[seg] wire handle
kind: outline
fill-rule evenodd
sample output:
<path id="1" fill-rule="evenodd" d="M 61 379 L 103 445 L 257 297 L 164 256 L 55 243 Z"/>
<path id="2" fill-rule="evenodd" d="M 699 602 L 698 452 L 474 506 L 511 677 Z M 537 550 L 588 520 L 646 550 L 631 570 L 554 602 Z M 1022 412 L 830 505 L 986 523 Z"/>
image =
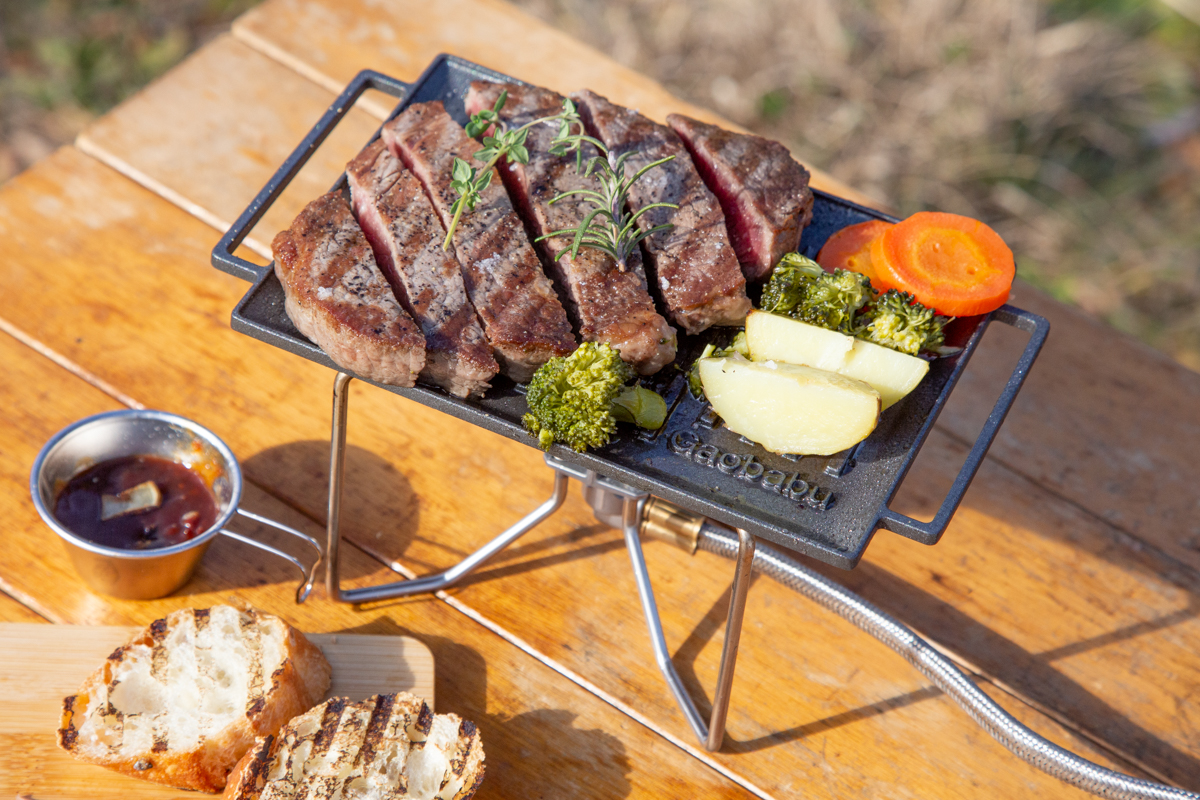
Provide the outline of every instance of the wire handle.
<path id="1" fill-rule="evenodd" d="M 935 517 L 929 522 L 924 523 L 889 508 L 885 503 L 880 512 L 879 522 L 887 529 L 926 544 L 935 544 L 943 534 L 988 451 L 1043 345 L 1049 332 L 1049 323 L 1045 318 L 1006 304 L 991 313 L 982 323 L 985 327 L 993 321 L 1003 323 L 1029 333 L 1030 337 L 1018 362 L 983 426 Z"/>
<path id="2" fill-rule="evenodd" d="M 278 198 L 323 142 L 354 105 L 359 97 L 368 90 L 377 90 L 398 98 L 406 97 L 412 85 L 372 70 L 363 70 L 352 80 L 254 199 L 250 203 L 212 251 L 211 261 L 214 267 L 235 276 L 254 283 L 270 271 L 270 267 L 256 264 L 233 254 L 251 230 Z"/>
<path id="3" fill-rule="evenodd" d="M 321 545 L 316 539 L 296 529 L 261 515 L 247 511 L 239 507 L 237 514 L 287 533 L 302 540 L 315 550 L 317 556 L 308 568 L 296 557 L 282 550 L 226 528 L 221 531 L 222 535 L 272 554 L 285 560 L 294 565 L 304 577 L 304 581 L 296 590 L 296 604 L 303 604 L 310 594 L 314 585 L 318 568 L 322 562 L 323 552 Z"/>

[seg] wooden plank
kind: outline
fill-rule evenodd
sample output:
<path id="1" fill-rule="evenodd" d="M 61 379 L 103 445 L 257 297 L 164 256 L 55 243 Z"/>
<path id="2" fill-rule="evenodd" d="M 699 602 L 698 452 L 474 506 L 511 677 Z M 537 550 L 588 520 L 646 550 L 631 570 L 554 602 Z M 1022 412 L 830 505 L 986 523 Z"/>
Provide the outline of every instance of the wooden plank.
<path id="1" fill-rule="evenodd" d="M 488 758 L 488 776 L 478 797 L 547 796 L 603 798 L 673 796 L 686 784 L 701 796 L 747 797 L 746 790 L 696 761 L 662 738 L 441 602 L 427 598 L 362 610 L 315 597 L 303 606 L 294 606 L 295 569 L 281 561 L 248 558 L 246 546 L 221 538 L 211 546 L 195 577 L 176 595 L 156 601 L 117 601 L 88 593 L 74 575 L 67 557 L 26 500 L 27 469 L 41 443 L 69 420 L 113 407 L 110 398 L 7 336 L 0 336 L 0 392 L 17 422 L 5 437 L 5 458 L 0 460 L 0 510 L 6 521 L 6 557 L 0 563 L 0 589 L 18 597 L 36 597 L 47 617 L 64 622 L 93 625 L 143 625 L 178 608 L 245 601 L 306 631 L 361 635 L 413 636 L 429 647 L 437 664 L 436 689 L 440 711 L 456 713 L 479 724 Z M 178 797 L 180 793 L 128 780 L 115 790 L 97 780 L 98 768 L 76 762 L 53 745 L 53 720 L 40 735 L 0 734 L 0 795 L 28 793 L 36 797 Z M 312 522 L 250 484 L 246 497 L 247 507 L 314 534 L 320 533 Z M 351 586 L 382 579 L 378 565 L 353 548 L 344 548 L 345 573 Z M 239 531 L 278 543 L 268 527 L 239 524 Z M 178 241 L 188 241 L 188 225 L 200 226 L 177 210 L 169 209 L 181 222 Z M 108 190 L 132 185 L 111 173 Z M 162 202 L 146 196 L 144 213 Z M 123 199 L 118 191 L 111 199 L 119 205 Z"/>
<path id="2" fill-rule="evenodd" d="M 94 672 L 111 652 L 145 629 L 137 627 L 0 623 L 0 695 L 7 713 L 0 718 L 0 735 L 19 734 L 43 736 L 48 732 L 46 722 L 61 713 L 63 697 L 77 692 L 85 679 Z M 434 664 L 432 654 L 424 644 L 412 637 L 347 634 L 309 634 L 310 640 L 321 649 L 333 668 L 332 682 L 325 697 L 348 697 L 356 702 L 378 693 L 409 692 L 434 703 Z"/>
<path id="3" fill-rule="evenodd" d="M 199 50 L 171 73 L 171 81 L 154 83 L 88 128 L 79 140 L 79 146 L 223 231 L 228 228 L 334 100 L 330 93 L 308 81 L 298 80 L 291 70 L 225 35 Z M 378 128 L 378 120 L 357 109 L 351 111 L 251 234 L 247 244 L 269 257 L 269 244 L 275 232 L 286 227 L 306 203 L 328 190 L 350 160 Z M 238 108 L 237 119 L 212 112 L 218 108 Z"/>
<path id="4" fill-rule="evenodd" d="M 0 217 L 10 222 L 4 236 L 18 255 L 8 264 L 20 326 L 150 405 L 170 408 L 212 426 L 241 453 L 254 480 L 318 515 L 323 496 L 328 372 L 231 333 L 220 320 L 245 286 L 206 267 L 202 226 L 79 153 L 65 149 L 0 192 Z M 752 616 L 768 628 L 770 648 L 749 646 L 743 651 L 738 687 L 765 685 L 787 702 L 739 706 L 732 736 L 752 742 L 745 750 L 720 756 L 731 768 L 780 791 L 792 791 L 801 781 L 828 780 L 841 791 L 866 786 L 878 792 L 898 781 L 949 795 L 981 782 L 1006 795 L 1030 782 L 1045 792 L 1070 792 L 1007 756 L 944 698 L 933 696 L 905 663 L 780 591 L 756 588 L 754 596 L 783 611 Z M 346 526 L 360 538 L 404 554 L 409 563 L 446 563 L 535 505 L 550 486 L 537 454 L 374 389 L 363 389 L 354 397 Z M 537 538 L 506 557 L 533 560 L 542 570 L 502 563 L 474 584 L 501 588 L 483 610 L 533 641 L 531 627 L 541 626 L 560 643 L 539 645 L 602 687 L 675 731 L 680 720 L 646 654 L 639 614 L 619 610 L 632 601 L 623 555 L 608 545 L 590 548 L 589 512 L 574 496 L 563 516 L 542 532 L 565 550 L 541 555 Z M 671 641 L 687 641 L 703 614 L 695 689 L 711 686 L 711 630 L 718 628 L 729 565 L 708 560 L 677 569 L 666 549 L 651 547 L 651 569 L 695 593 L 680 597 L 672 583 L 660 584 Z M 115 207 L 128 207 L 136 224 L 114 219 L 97 231 L 61 224 L 100 193 Z M 24 312 L 20 306 L 52 295 L 71 308 L 107 309 L 109 324 L 100 327 L 54 306 Z M 227 564 L 215 546 L 202 579 L 211 582 L 249 568 L 234 553 Z M 273 571 L 276 594 L 287 595 L 291 575 L 268 564 L 254 568 Z M 96 183 L 91 191 L 62 192 L 70 181 Z M 171 259 L 162 259 L 160 241 L 171 241 Z M 119 364 L 106 355 L 126 342 Z M 199 585 L 189 588 L 202 602 L 209 593 Z M 116 310 L 139 306 L 143 313 L 118 315 Z M 501 584 L 524 575 L 534 583 Z M 70 276 L 88 274 L 86 286 Z M 792 666 L 781 677 L 780 659 Z M 49 253 L 32 244 L 49 241 Z M 927 767 L 927 753 L 941 754 Z"/>
<path id="5" fill-rule="evenodd" d="M 233 26 L 234 35 L 334 93 L 339 92 L 361 69 L 373 69 L 407 81 L 415 80 L 435 56 L 446 51 L 529 82 L 542 85 L 564 94 L 586 87 L 639 109 L 662 122 L 670 111 L 737 128 L 705 108 L 680 101 L 651 79 L 613 61 L 609 57 L 508 4 L 491 0 L 443 0 L 435 4 L 414 0 L 270 0 L 239 18 Z M 799 152 L 794 156 L 811 170 L 814 186 L 867 204 L 879 203 L 811 165 Z M 365 107 L 383 119 L 388 107 L 378 105 Z"/>
<path id="6" fill-rule="evenodd" d="M 1011 303 L 1051 318 L 1053 326 L 1048 342 L 991 451 L 990 455 L 1146 545 L 1159 549 L 1195 570 L 1200 570 L 1200 505 L 1196 488 L 1200 483 L 1200 415 L 1200 375 L 1129 337 L 1114 334 L 1107 326 L 1018 282 Z M 999 330 L 989 333 L 956 394 L 968 399 L 995 397 L 1016 359 L 1025 336 Z M 954 399 L 938 423 L 964 440 L 973 440 L 987 410 L 984 404 Z"/>
<path id="7" fill-rule="evenodd" d="M 1148 719 L 1139 724 L 1127 725 L 1118 721 L 1115 728 L 1110 727 L 1110 721 L 1120 718 L 1117 708 L 1101 708 L 1100 718 L 1093 722 L 1087 722 L 1088 730 L 1094 735 L 1112 742 L 1118 749 L 1171 776 L 1180 770 L 1186 775 L 1194 766 L 1193 757 L 1187 749 L 1181 751 L 1168 741 L 1165 749 L 1154 742 L 1155 736 L 1147 732 L 1171 728 L 1170 713 L 1163 710 L 1163 716 L 1158 723 Z M 1011 669 L 1007 651 L 1002 649 L 998 655 L 986 653 L 978 654 L 972 652 L 974 646 L 967 643 L 960 652 L 970 661 L 989 665 L 989 673 L 1008 684 L 1021 688 L 1021 693 L 1032 701 L 1050 706 L 1066 716 L 1078 716 L 1079 708 L 1075 701 L 1067 702 L 1063 694 L 1046 687 L 1054 684 L 1041 680 L 1022 680 L 1020 676 L 1010 679 L 1007 675 Z M 400 542 L 386 554 L 394 556 L 403 553 L 404 559 L 420 567 L 448 563 L 454 554 L 460 555 L 483 541 L 488 526 L 463 525 L 462 529 L 479 531 L 468 542 L 447 552 L 444 543 L 420 541 L 421 537 L 410 543 L 403 534 L 399 536 Z M 275 453 L 280 474 L 318 474 L 325 457 L 323 448 L 315 445 L 303 452 Z M 408 497 L 396 508 L 380 508 L 377 514 L 363 514 L 360 528 L 347 526 L 347 530 L 372 538 L 384 531 L 398 515 L 404 516 L 413 504 Z M 1118 533 L 1103 526 L 1096 526 L 1092 531 L 1100 542 L 1092 546 L 1093 552 L 1103 554 L 1102 558 L 1110 558 L 1116 563 L 1112 569 L 1115 574 L 1121 573 L 1126 567 L 1122 560 L 1131 554 L 1120 546 L 1110 546 L 1109 539 Z M 307 503 L 306 507 L 315 515 L 321 514 L 319 486 L 313 485 L 301 490 L 296 487 L 291 495 L 299 503 Z M 921 586 L 932 581 L 931 588 L 936 589 L 936 578 L 922 572 L 926 558 L 924 548 L 918 548 L 908 557 L 921 579 L 916 585 Z M 974 414 L 978 413 L 978 395 L 961 390 L 956 395 L 956 406 Z M 948 462 L 929 476 L 934 484 L 944 487 L 948 485 L 953 475 L 953 465 Z M 428 500 L 430 494 L 436 495 L 444 489 L 436 480 L 432 485 L 426 484 L 416 494 L 429 506 L 438 507 L 436 503 Z M 1037 541 L 1029 543 L 1023 542 L 997 557 L 1002 561 L 1008 558 L 1021 558 L 1028 546 L 1038 546 Z M 912 507 L 917 509 L 914 513 L 931 513 L 931 505 L 936 496 L 933 492 L 928 492 Z M 1163 572 L 1168 578 L 1165 585 L 1169 585 L 1169 574 L 1179 567 L 1168 560 L 1159 562 L 1152 568 Z M 958 427 L 948 426 L 949 437 L 941 442 L 951 453 L 955 446 L 954 435 L 962 428 L 961 423 Z M 449 523 L 454 521 L 461 510 L 452 505 L 440 520 Z M 1058 424 L 1054 419 L 1046 420 L 1043 415 L 1034 414 L 1034 423 L 1054 428 Z M 374 505 L 376 501 L 367 493 L 362 493 L 359 508 Z M 1115 669 L 1123 669 L 1123 662 L 1118 654 L 1112 654 L 1109 664 Z M 889 602 L 903 605 L 908 602 L 905 589 Z M 670 718 L 672 713 L 669 699 L 663 706 L 664 719 Z M 1195 682 L 1194 674 L 1182 680 L 1184 691 Z M 927 630 L 937 630 L 916 618 L 913 623 Z M 1169 599 L 1162 607 L 1166 609 L 1163 613 L 1169 617 L 1173 612 Z M 979 541 L 971 541 L 967 551 L 975 552 L 980 545 Z M 588 516 L 585 511 L 577 524 L 588 525 Z M 1096 370 L 1113 369 L 1112 365 L 1094 364 Z M 537 502 L 537 497 L 528 497 L 528 508 Z M 1087 707 L 1097 708 L 1091 701 L 1080 700 Z M 535 597 L 540 596 L 540 590 L 530 590 L 529 595 Z M 647 681 L 654 680 L 652 670 L 644 676 Z M 1141 753 L 1151 753 L 1150 760 L 1141 759 Z M 993 504 L 998 508 L 1007 503 L 1006 499 Z M 985 368 L 990 357 L 984 352 L 983 361 Z M 515 504 L 508 507 L 515 512 L 521 508 Z M 1025 407 L 1023 398 L 1018 404 L 1018 410 Z M 507 483 L 505 497 L 513 487 Z M 987 541 L 987 545 L 995 550 L 996 544 Z M 479 607 L 492 611 L 486 603 Z M 220 108 L 214 108 L 212 113 L 220 113 Z M 289 485 L 295 487 L 294 481 L 289 480 Z M 414 479 L 414 485 L 423 475 Z M 355 414 L 356 423 L 361 418 Z M 971 495 L 977 496 L 978 488 Z M 1142 566 L 1134 569 L 1134 575 Z M 1038 647 L 1030 652 L 1038 653 Z M 1080 409 L 1071 409 L 1073 414 Z M 1097 592 L 1103 587 L 1098 584 Z M 1014 464 L 1018 470 L 1021 464 Z M 386 398 L 380 402 L 387 404 Z"/>
<path id="8" fill-rule="evenodd" d="M 23 623 L 30 624 L 35 623 L 46 624 L 46 620 L 34 611 L 6 594 L 0 593 L 0 622 L 7 623 Z"/>

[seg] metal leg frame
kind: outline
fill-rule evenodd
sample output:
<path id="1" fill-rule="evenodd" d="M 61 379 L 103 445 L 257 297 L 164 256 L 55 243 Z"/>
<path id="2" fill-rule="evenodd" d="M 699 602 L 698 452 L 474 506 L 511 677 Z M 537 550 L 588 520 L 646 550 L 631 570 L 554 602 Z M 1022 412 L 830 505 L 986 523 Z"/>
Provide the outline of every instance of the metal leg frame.
<path id="1" fill-rule="evenodd" d="M 299 569 L 304 578 L 296 593 L 296 604 L 302 604 L 309 597 L 314 585 L 318 568 L 321 562 L 322 551 L 320 543 L 309 535 L 267 517 L 238 508 L 237 514 L 287 533 L 302 540 L 316 551 L 316 557 L 310 567 L 306 567 L 299 559 L 292 555 L 272 546 L 227 529 L 222 529 L 221 534 L 238 541 L 273 554 L 291 563 Z"/>
<path id="2" fill-rule="evenodd" d="M 339 575 L 340 508 L 344 467 L 350 376 L 340 372 L 335 379 L 334 390 L 326 553 L 326 586 L 330 597 L 341 602 L 362 603 L 437 591 L 449 587 L 480 566 L 553 514 L 564 502 L 568 486 L 568 476 L 560 472 L 555 473 L 554 491 L 550 499 L 494 539 L 448 570 L 429 576 L 356 589 L 341 589 Z"/>
<path id="3" fill-rule="evenodd" d="M 721 658 L 711 714 L 707 724 L 683 685 L 668 650 L 643 553 L 639 532 L 643 506 L 647 499 L 646 495 L 625 498 L 623 531 L 648 629 L 655 659 L 675 699 L 697 738 L 710 751 L 719 751 L 723 741 L 742 624 L 752 571 L 752 563 L 756 545 L 753 535 L 738 529 L 739 546 Z"/>
<path id="4" fill-rule="evenodd" d="M 554 494 L 543 504 L 500 535 L 450 569 L 437 574 L 370 587 L 343 590 L 339 584 L 340 511 L 351 376 L 340 372 L 334 382 L 326 552 L 326 585 L 330 598 L 343 602 L 361 603 L 442 590 L 460 580 L 557 511 L 565 500 L 569 477 L 576 477 L 587 487 L 623 498 L 621 525 L 630 558 L 656 661 L 678 705 L 700 742 L 710 751 L 720 750 L 723 740 L 746 601 L 750 583 L 755 545 L 754 536 L 738 529 L 739 547 L 721 659 L 711 713 L 707 724 L 687 692 L 672 661 L 666 643 L 641 544 L 640 533 L 643 506 L 650 496 L 589 471 L 576 469 L 547 455 L 546 462 L 555 472 Z"/>

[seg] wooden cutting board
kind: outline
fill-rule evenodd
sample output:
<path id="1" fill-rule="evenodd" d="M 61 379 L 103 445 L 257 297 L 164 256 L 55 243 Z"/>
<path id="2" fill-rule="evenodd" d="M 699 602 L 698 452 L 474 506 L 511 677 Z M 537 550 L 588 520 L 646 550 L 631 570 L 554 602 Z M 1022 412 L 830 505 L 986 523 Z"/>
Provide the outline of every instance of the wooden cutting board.
<path id="1" fill-rule="evenodd" d="M 196 798 L 203 795 L 153 785 L 94 766 L 78 762 L 56 747 L 55 738 L 63 697 L 77 691 L 83 680 L 140 628 L 13 623 L 0 623 L 0 799 L 26 794 L 38 800 L 58 798 Z M 328 696 L 346 696 L 358 701 L 376 693 L 407 691 L 427 699 L 432 707 L 434 694 L 433 654 L 419 641 L 410 637 L 336 634 L 306 634 L 322 650 L 334 669 Z"/>

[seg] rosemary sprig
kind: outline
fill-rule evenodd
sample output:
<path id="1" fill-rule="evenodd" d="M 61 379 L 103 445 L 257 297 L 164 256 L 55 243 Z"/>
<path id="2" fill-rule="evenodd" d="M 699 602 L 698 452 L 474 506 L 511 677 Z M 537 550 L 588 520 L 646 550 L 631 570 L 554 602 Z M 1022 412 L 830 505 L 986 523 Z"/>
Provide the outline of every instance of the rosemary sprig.
<path id="1" fill-rule="evenodd" d="M 574 140 L 582 136 L 583 124 L 575 104 L 568 98 L 564 100 L 562 113 L 536 119 L 511 131 L 498 116 L 507 99 L 507 92 L 502 90 L 493 107 L 473 114 L 466 127 L 467 134 L 473 138 L 491 128 L 494 132 L 482 140 L 483 148 L 473 154 L 473 159 L 485 163 L 481 169 L 474 168 L 466 161 L 456 156 L 453 162 L 451 187 L 459 196 L 452 206 L 453 217 L 443 244 L 443 250 L 447 249 L 464 210 L 473 210 L 483 191 L 490 185 L 493 167 L 503 158 L 524 164 L 529 163 L 529 154 L 525 144 L 529 129 L 538 124 L 559 124 L 559 129 L 549 151 L 555 155 L 563 155 L 579 148 L 581 143 Z"/>
<path id="2" fill-rule="evenodd" d="M 613 258 L 621 272 L 626 272 L 628 261 L 642 240 L 653 234 L 674 227 L 667 223 L 636 231 L 638 219 L 649 211 L 659 208 L 677 209 L 679 205 L 667 203 L 651 203 L 631 214 L 627 211 L 630 187 L 649 171 L 674 159 L 674 154 L 645 165 L 631 176 L 626 174 L 625 165 L 633 151 L 628 151 L 615 158 L 602 142 L 582 134 L 562 136 L 562 147 L 573 147 L 579 154 L 578 159 L 582 158 L 581 144 L 586 141 L 596 147 L 602 155 L 591 157 L 583 174 L 586 178 L 595 174 L 600 185 L 599 191 L 580 189 L 562 193 L 551 200 L 551 205 L 569 196 L 580 196 L 594 207 L 577 227 L 555 231 L 539 237 L 536 241 L 559 235 L 574 234 L 572 247 L 559 253 L 558 259 L 569 252 L 573 260 L 581 247 L 589 247 L 603 251 Z"/>

